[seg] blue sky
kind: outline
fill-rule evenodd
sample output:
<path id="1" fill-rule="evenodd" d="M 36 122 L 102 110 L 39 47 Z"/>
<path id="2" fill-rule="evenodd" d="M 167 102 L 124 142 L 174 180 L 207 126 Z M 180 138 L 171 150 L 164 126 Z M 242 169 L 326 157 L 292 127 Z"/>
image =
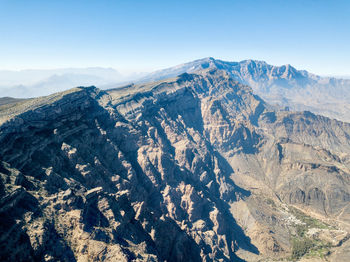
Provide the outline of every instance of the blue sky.
<path id="1" fill-rule="evenodd" d="M 350 75 L 350 1 L 324 0 L 284 0 L 276 1 L 264 0 L 226 1 L 222 0 L 210 1 L 189 1 L 113 0 L 52 0 L 48 1 L 24 0 L 0 0 L 0 69 L 50 68 L 102 66 L 115 68 L 123 72 L 138 71 L 150 71 L 209 56 L 225 60 L 234 61 L 249 59 L 265 60 L 269 63 L 278 65 L 290 63 L 300 69 L 306 69 L 317 74 L 328 75 Z"/>

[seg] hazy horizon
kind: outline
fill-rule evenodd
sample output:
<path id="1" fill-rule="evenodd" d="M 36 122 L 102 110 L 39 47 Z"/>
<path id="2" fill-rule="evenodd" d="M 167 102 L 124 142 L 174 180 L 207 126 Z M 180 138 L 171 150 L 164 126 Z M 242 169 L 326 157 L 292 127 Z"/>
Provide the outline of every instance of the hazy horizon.
<path id="1" fill-rule="evenodd" d="M 158 68 L 151 69 L 147 71 L 136 71 L 128 70 L 126 71 L 121 68 L 100 66 L 98 65 L 94 66 L 78 67 L 60 67 L 38 68 L 33 68 L 11 69 L 4 69 L 0 68 L 0 72 L 17 72 L 40 71 L 48 71 L 71 70 L 80 70 L 95 69 L 99 69 L 114 70 L 123 77 L 127 77 L 140 74 L 147 74 L 152 73 L 156 71 L 165 69 L 173 67 L 194 61 L 199 59 L 195 59 L 190 61 L 183 61 L 182 63 L 170 65 L 170 66 Z M 350 78 L 350 74 L 318 74 L 312 71 L 302 68 L 297 67 L 292 64 L 289 64 L 294 67 L 298 70 L 305 70 L 310 73 L 324 77 L 346 78 Z M 249 58 L 241 60 L 235 60 L 219 59 L 214 57 L 214 59 L 230 62 L 238 62 L 248 60 L 263 61 L 270 65 L 277 66 L 283 66 L 288 64 L 273 64 L 268 62 L 268 61 Z"/>

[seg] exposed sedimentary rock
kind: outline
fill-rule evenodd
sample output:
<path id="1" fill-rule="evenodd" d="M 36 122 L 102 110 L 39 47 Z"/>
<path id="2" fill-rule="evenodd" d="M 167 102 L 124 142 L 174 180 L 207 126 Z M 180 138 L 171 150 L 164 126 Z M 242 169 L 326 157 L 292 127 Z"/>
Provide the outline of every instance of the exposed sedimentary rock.
<path id="1" fill-rule="evenodd" d="M 56 261 L 213 261 L 252 261 L 262 258 L 290 257 L 293 247 L 292 238 L 308 236 L 324 236 L 322 242 L 334 233 L 340 239 L 329 247 L 330 253 L 340 252 L 347 242 L 350 213 L 348 206 L 350 195 L 350 125 L 306 112 L 301 113 L 278 111 L 253 94 L 250 88 L 232 80 L 231 75 L 219 70 L 207 70 L 194 74 L 184 74 L 176 78 L 142 85 L 134 85 L 105 92 L 92 87 L 75 89 L 47 97 L 23 101 L 0 108 L 0 175 L 1 260 Z M 323 234 L 312 234 L 322 224 Z M 309 216 L 318 218 L 313 225 Z"/>

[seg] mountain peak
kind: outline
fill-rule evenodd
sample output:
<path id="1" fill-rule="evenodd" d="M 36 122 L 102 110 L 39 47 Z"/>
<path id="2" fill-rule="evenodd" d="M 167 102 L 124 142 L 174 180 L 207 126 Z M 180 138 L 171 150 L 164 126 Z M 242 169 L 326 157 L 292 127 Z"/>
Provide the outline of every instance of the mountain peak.
<path id="1" fill-rule="evenodd" d="M 212 61 L 216 61 L 216 59 L 212 57 L 206 57 L 199 59 L 198 59 L 191 62 L 200 61 L 207 62 Z"/>
<path id="2" fill-rule="evenodd" d="M 268 65 L 266 61 L 261 60 L 247 59 L 248 60 L 243 60 L 237 63 L 246 64 L 259 64 Z"/>
<path id="3" fill-rule="evenodd" d="M 252 87 L 254 92 L 268 102 L 272 104 L 297 110 L 308 110 L 345 121 L 350 121 L 350 109 L 348 101 L 350 101 L 350 80 L 324 78 L 310 73 L 304 70 L 299 70 L 289 64 L 278 66 L 271 65 L 264 61 L 249 59 L 238 62 L 229 62 L 211 57 L 206 57 L 197 60 L 154 72 L 143 78 L 138 80 L 138 82 L 149 82 L 174 77 L 183 73 L 195 73 L 204 69 L 213 68 L 224 70 L 235 80 Z M 311 100 L 310 95 L 317 96 L 317 100 Z M 344 106 L 339 107 L 339 101 L 344 101 Z"/>

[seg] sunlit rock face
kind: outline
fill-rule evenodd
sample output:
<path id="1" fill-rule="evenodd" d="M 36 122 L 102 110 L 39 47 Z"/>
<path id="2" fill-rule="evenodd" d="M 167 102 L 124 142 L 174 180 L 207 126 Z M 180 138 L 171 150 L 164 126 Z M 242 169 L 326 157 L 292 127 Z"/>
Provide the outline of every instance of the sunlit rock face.
<path id="1" fill-rule="evenodd" d="M 318 223 L 306 226 L 313 238 L 335 239 L 329 258 L 341 256 L 348 236 L 350 185 L 350 125 L 306 112 L 297 113 L 277 110 L 252 93 L 252 89 L 235 81 L 230 73 L 210 68 L 191 74 L 183 74 L 175 78 L 144 84 L 127 86 L 103 92 L 93 87 L 74 89 L 47 97 L 7 103 L 0 107 L 0 200 L 0 261 L 246 261 L 253 261 L 291 256 L 293 238 L 298 237 L 298 225 L 305 223 L 299 213 L 317 218 Z"/>

